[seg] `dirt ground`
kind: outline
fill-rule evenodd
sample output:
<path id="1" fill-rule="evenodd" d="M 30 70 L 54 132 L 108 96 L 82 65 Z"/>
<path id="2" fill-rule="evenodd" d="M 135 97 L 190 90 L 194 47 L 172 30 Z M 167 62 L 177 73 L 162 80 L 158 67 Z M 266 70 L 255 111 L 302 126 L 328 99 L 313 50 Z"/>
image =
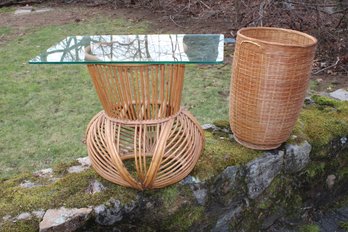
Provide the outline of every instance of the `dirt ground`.
<path id="1" fill-rule="evenodd" d="M 204 19 L 192 17 L 186 17 L 174 18 L 161 12 L 153 12 L 144 9 L 130 8 L 123 8 L 113 9 L 103 6 L 98 7 L 76 6 L 69 6 L 58 4 L 52 4 L 50 5 L 40 5 L 32 6 L 36 9 L 48 7 L 53 9 L 52 11 L 19 15 L 12 13 L 0 13 L 0 26 L 11 27 L 11 33 L 7 35 L 0 35 L 0 46 L 4 45 L 8 41 L 25 34 L 31 29 L 48 25 L 59 25 L 71 23 L 82 23 L 90 18 L 100 15 L 106 16 L 112 18 L 124 18 L 135 23 L 145 20 L 151 24 L 150 32 L 155 33 L 221 33 L 228 37 L 235 37 L 235 31 L 229 22 L 222 19 Z M 324 69 L 334 63 L 321 59 L 318 53 L 314 64 L 313 73 L 323 70 L 322 72 L 312 75 L 311 80 L 313 80 L 311 85 L 314 90 L 320 92 L 330 92 L 340 88 L 348 88 L 348 71 L 343 67 L 335 67 Z M 225 62 L 227 66 L 231 63 L 233 55 L 233 46 L 226 46 L 225 53 Z"/>

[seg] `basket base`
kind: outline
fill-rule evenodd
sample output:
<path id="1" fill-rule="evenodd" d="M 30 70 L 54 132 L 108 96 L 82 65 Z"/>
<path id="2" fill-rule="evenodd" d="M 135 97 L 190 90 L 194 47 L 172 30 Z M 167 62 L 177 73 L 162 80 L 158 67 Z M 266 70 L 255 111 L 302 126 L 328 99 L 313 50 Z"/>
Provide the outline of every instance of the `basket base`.
<path id="1" fill-rule="evenodd" d="M 180 110 L 178 114 L 166 119 L 143 121 L 115 120 L 110 118 L 102 111 L 94 117 L 87 128 L 86 141 L 89 156 L 93 167 L 97 173 L 106 179 L 112 182 L 123 186 L 135 188 L 141 190 L 146 189 L 161 188 L 180 181 L 190 173 L 194 167 L 199 157 L 204 146 L 204 137 L 202 129 L 194 117 L 188 112 L 184 110 Z"/>
<path id="2" fill-rule="evenodd" d="M 278 148 L 280 145 L 281 147 L 281 143 L 279 144 L 269 144 L 265 145 L 255 144 L 244 141 L 240 139 L 234 134 L 234 139 L 240 144 L 246 147 L 257 150 L 270 150 Z"/>

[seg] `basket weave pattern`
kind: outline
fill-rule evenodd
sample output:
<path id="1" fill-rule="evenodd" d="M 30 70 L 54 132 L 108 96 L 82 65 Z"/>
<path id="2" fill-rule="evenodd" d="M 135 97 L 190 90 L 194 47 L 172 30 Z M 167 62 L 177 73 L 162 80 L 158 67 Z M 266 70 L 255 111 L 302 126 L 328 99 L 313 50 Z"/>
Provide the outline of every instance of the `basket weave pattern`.
<path id="1" fill-rule="evenodd" d="M 86 132 L 86 140 L 89 156 L 96 171 L 107 180 L 128 187 L 139 189 L 161 188 L 179 181 L 189 174 L 197 162 L 204 145 L 203 131 L 194 117 L 186 111 L 180 108 L 180 104 L 184 73 L 184 65 L 112 65 L 95 64 L 87 66 L 104 110 L 91 119 Z"/>
<path id="2" fill-rule="evenodd" d="M 139 120 L 160 119 L 169 116 L 178 112 L 180 108 L 180 103 L 183 84 L 184 72 L 184 65 L 100 65 L 87 65 L 99 98 L 107 115 L 114 118 L 134 120 Z"/>
<path id="3" fill-rule="evenodd" d="M 306 34 L 290 30 L 275 28 L 246 28 L 239 31 L 236 42 L 236 47 L 234 55 L 230 100 L 230 117 L 231 127 L 237 141 L 246 146 L 251 148 L 264 150 L 276 148 L 288 138 L 295 124 L 302 106 L 308 85 L 315 51 L 316 39 Z"/>

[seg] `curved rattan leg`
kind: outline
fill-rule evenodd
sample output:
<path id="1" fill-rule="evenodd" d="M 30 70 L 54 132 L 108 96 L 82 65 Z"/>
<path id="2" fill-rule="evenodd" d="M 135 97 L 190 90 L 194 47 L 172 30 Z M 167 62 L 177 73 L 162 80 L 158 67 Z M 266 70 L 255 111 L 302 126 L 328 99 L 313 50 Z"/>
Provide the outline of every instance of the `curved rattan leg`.
<path id="1" fill-rule="evenodd" d="M 99 174 L 108 180 L 117 184 L 138 189 L 153 188 L 160 188 L 180 181 L 192 171 L 199 157 L 204 146 L 204 136 L 201 128 L 194 117 L 188 112 L 181 110 L 178 114 L 167 119 L 156 122 L 155 120 L 139 122 L 129 121 L 114 120 L 110 118 L 102 111 L 94 117 L 90 123 L 87 132 L 86 141 L 88 149 L 88 153 L 94 168 Z"/>

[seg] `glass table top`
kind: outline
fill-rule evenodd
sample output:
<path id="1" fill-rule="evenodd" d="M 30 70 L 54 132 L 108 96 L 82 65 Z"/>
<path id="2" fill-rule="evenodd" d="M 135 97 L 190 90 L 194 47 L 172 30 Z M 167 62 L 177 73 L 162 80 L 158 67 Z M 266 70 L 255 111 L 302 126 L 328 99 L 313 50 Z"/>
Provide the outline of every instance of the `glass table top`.
<path id="1" fill-rule="evenodd" d="M 77 64 L 100 63 L 119 63 L 138 64 L 142 63 L 155 64 L 175 64 L 179 63 L 186 64 L 217 64 L 223 62 L 224 53 L 224 36 L 221 34 L 163 34 L 159 35 L 106 35 L 84 36 L 70 36 L 45 51 L 41 54 L 29 61 L 30 64 Z"/>

